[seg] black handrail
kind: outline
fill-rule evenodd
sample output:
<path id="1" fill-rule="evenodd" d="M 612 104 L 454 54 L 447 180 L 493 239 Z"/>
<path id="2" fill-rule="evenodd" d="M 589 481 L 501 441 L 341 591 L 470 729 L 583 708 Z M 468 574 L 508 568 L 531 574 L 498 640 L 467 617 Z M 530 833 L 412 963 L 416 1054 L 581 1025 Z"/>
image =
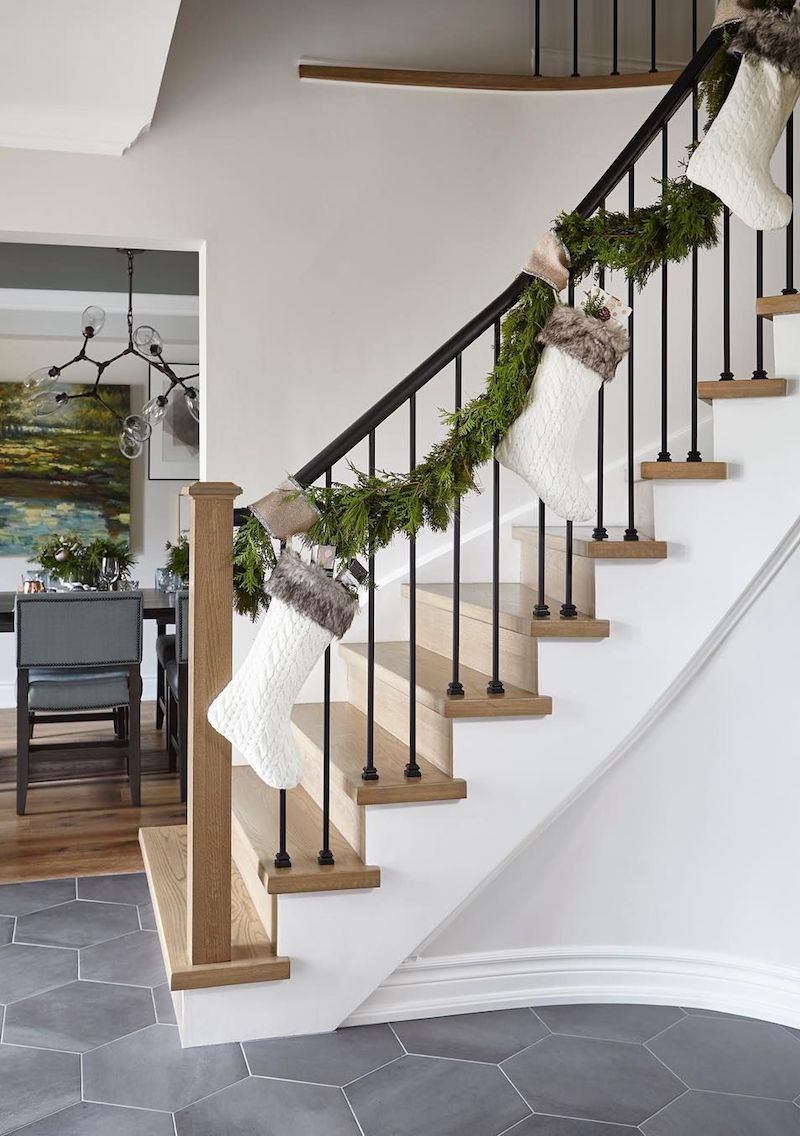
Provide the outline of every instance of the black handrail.
<path id="1" fill-rule="evenodd" d="M 302 485 L 311 485 L 381 424 L 396 410 L 440 372 L 515 305 L 532 278 L 523 271 L 501 294 L 419 366 L 410 373 L 294 475 Z M 578 206 L 576 212 L 585 217 L 591 216 L 618 185 L 694 90 L 704 70 L 722 44 L 723 32 L 718 28 L 712 31 L 682 73 L 618 157 Z"/>

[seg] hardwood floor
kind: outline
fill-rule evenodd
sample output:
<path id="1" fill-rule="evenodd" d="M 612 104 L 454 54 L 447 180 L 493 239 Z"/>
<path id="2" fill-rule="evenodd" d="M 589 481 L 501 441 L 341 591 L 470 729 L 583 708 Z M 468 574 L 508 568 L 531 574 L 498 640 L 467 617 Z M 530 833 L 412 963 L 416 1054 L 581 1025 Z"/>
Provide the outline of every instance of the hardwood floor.
<path id="1" fill-rule="evenodd" d="M 138 841 L 138 828 L 186 823 L 185 805 L 181 805 L 177 775 L 167 771 L 163 732 L 154 730 L 155 705 L 147 702 L 142 706 L 142 808 L 132 809 L 122 758 L 95 758 L 66 753 L 64 759 L 32 761 L 33 782 L 29 791 L 26 816 L 18 817 L 15 811 L 15 711 L 0 709 L 0 882 L 143 870 Z M 36 726 L 36 742 L 50 735 L 69 733 L 71 741 L 109 736 L 110 723 L 71 725 Z"/>

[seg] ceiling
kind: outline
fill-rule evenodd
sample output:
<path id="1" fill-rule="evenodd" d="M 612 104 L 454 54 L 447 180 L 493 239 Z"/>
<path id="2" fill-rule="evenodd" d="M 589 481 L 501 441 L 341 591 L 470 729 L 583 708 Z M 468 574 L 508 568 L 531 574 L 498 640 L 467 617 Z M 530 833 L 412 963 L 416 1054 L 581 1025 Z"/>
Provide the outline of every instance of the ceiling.
<path id="1" fill-rule="evenodd" d="M 0 0 L 0 147 L 121 155 L 149 125 L 153 116 L 181 0 Z"/>

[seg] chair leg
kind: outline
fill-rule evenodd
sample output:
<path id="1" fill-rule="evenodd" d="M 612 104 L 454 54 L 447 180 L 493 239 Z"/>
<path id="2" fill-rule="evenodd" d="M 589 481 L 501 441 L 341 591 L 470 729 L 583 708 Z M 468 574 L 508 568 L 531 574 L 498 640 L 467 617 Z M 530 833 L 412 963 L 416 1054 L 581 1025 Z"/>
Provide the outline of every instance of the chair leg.
<path id="1" fill-rule="evenodd" d="M 129 774 L 132 804 L 136 808 L 141 807 L 141 695 L 142 687 L 139 666 L 129 667 L 129 693 L 130 699 L 127 717 L 129 723 L 128 734 Z"/>
<path id="2" fill-rule="evenodd" d="M 180 774 L 180 794 L 182 802 L 186 802 L 188 793 L 188 665 L 181 662 L 179 673 L 178 726 L 178 762 Z"/>
<path id="3" fill-rule="evenodd" d="M 156 729 L 160 730 L 164 723 L 165 696 L 166 678 L 164 669 L 160 661 L 157 664 L 157 675 L 156 690 L 157 694 L 156 705 Z"/>
<path id="4" fill-rule="evenodd" d="M 17 793 L 16 810 L 18 815 L 24 815 L 26 807 L 30 759 L 30 738 L 32 731 L 32 715 L 29 715 L 28 704 L 28 689 L 29 683 L 28 670 L 21 667 L 18 671 L 17 696 Z"/>

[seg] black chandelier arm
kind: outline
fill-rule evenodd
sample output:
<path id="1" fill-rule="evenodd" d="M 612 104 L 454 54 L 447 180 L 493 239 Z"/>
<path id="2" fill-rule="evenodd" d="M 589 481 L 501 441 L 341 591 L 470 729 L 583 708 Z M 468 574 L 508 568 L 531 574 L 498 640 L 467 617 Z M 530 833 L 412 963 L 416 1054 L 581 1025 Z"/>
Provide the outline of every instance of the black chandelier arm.
<path id="1" fill-rule="evenodd" d="M 111 406 L 104 400 L 100 394 L 95 392 L 93 396 L 99 403 L 115 417 L 118 422 L 123 423 L 125 418 L 121 415 Z"/>

